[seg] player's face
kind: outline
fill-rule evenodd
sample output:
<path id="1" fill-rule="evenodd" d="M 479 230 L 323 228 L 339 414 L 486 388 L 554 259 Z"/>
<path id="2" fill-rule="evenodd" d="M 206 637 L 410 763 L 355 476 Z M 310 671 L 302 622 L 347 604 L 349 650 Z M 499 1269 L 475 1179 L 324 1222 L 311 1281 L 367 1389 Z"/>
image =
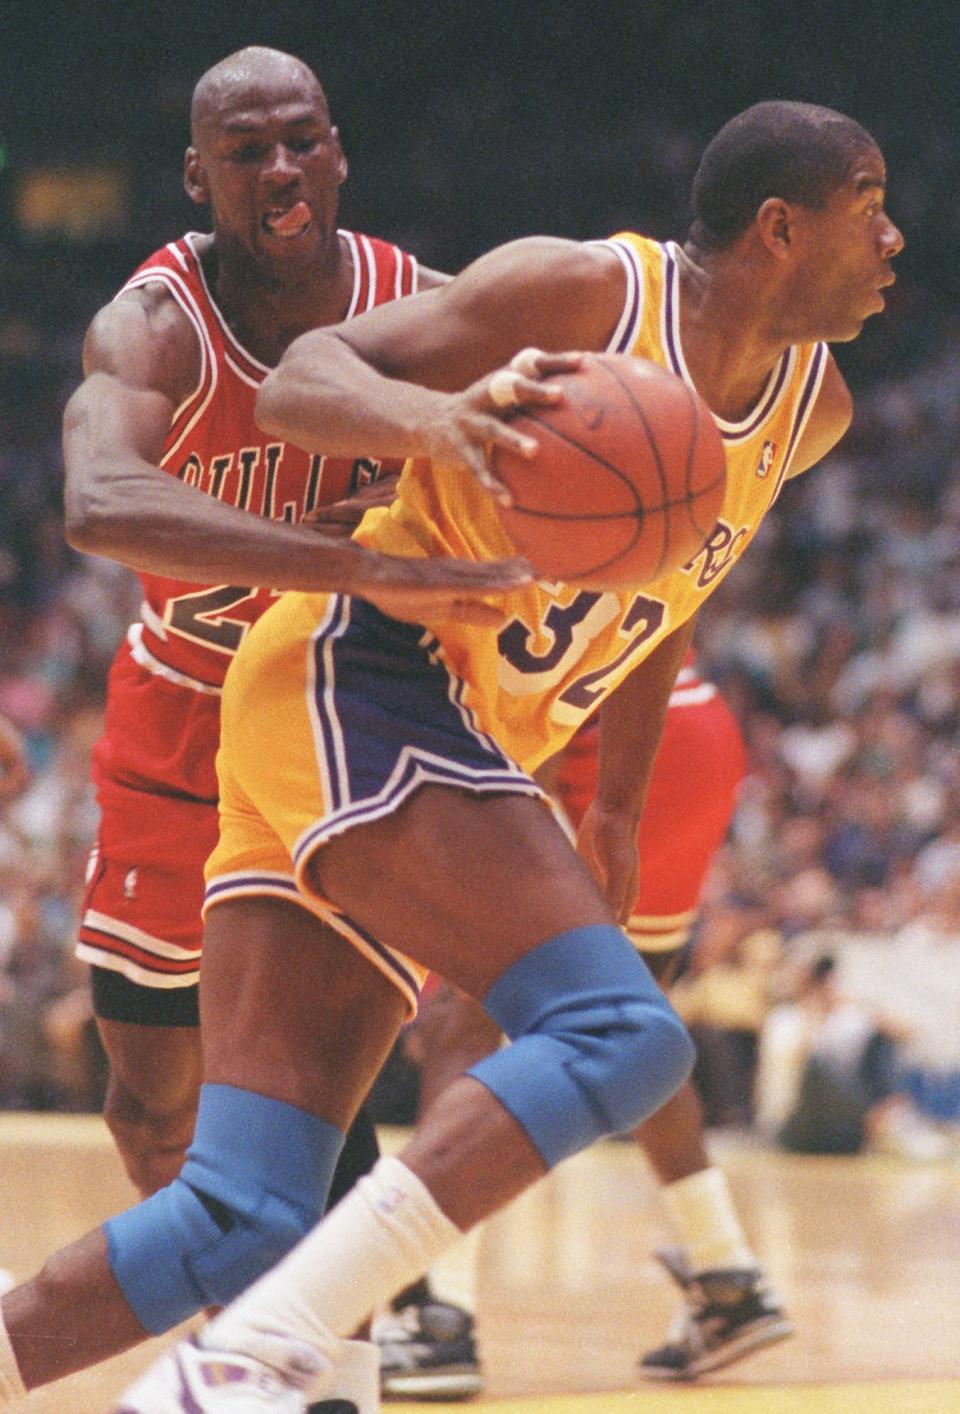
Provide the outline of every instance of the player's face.
<path id="1" fill-rule="evenodd" d="M 332 126 L 320 91 L 304 77 L 280 74 L 266 77 L 216 99 L 201 126 L 194 154 L 197 183 L 191 188 L 191 154 L 187 159 L 187 189 L 193 199 L 210 201 L 218 244 L 243 246 L 260 264 L 279 269 L 299 269 L 316 259 L 335 237 L 339 188 L 348 171 L 336 128 Z"/>
<path id="2" fill-rule="evenodd" d="M 873 148 L 865 150 L 855 161 L 849 180 L 834 192 L 823 210 L 805 209 L 802 214 L 801 251 L 795 273 L 794 302 L 807 327 L 802 337 L 846 342 L 858 336 L 867 318 L 885 308 L 883 290 L 896 279 L 890 263 L 903 247 L 903 237 L 884 209 L 886 174 L 881 152 Z"/>

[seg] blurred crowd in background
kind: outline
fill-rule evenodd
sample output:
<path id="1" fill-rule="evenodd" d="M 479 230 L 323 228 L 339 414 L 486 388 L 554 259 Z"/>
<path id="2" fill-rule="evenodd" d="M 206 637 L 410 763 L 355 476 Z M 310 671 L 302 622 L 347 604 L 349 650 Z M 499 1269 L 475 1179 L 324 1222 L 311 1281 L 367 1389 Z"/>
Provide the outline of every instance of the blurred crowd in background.
<path id="1" fill-rule="evenodd" d="M 770 88 L 761 42 L 750 66 L 696 106 L 670 85 L 616 85 L 616 108 L 601 75 L 625 48 L 610 32 L 592 68 L 578 29 L 532 79 L 517 37 L 460 33 L 449 15 L 415 67 L 410 41 L 379 55 L 370 18 L 355 17 L 365 69 L 351 71 L 344 22 L 329 41 L 242 24 L 199 25 L 196 45 L 148 50 L 141 29 L 128 67 L 110 50 L 114 103 L 104 105 L 89 74 L 71 109 L 55 84 L 25 92 L 15 132 L 2 112 L 0 190 L 0 709 L 25 733 L 35 777 L 27 793 L 0 818 L 0 1107 L 96 1109 L 103 1077 L 72 937 L 97 810 L 86 778 L 111 656 L 139 602 L 133 578 L 111 564 L 77 556 L 63 542 L 59 426 L 64 401 L 78 380 L 86 322 L 151 248 L 200 221 L 179 192 L 179 165 L 191 84 L 205 66 L 248 39 L 266 39 L 304 54 L 325 75 L 356 171 L 345 191 L 344 222 L 402 241 L 430 263 L 452 270 L 494 242 L 535 229 L 583 238 L 630 226 L 656 236 L 683 236 L 690 179 L 705 137 L 735 110 L 758 97 L 797 96 L 844 106 L 876 132 L 891 161 L 890 208 L 909 241 L 888 311 L 837 356 L 856 393 L 855 425 L 834 456 L 786 488 L 753 548 L 708 605 L 697 630 L 701 667 L 720 683 L 743 725 L 751 763 L 731 832 L 712 873 L 677 1005 L 699 1039 L 698 1078 L 711 1124 L 747 1127 L 791 1148 L 849 1152 L 876 1146 L 917 1158 L 942 1157 L 960 1131 L 960 304 L 960 145 L 937 98 L 943 67 L 928 65 L 925 88 L 895 95 L 839 69 L 828 48 Z M 753 12 L 743 1 L 702 7 L 700 28 L 684 39 L 701 68 Z M 903 74 L 922 69 L 914 40 L 928 13 L 924 5 L 865 51 L 899 49 Z M 78 50 L 49 44 L 31 32 L 32 60 L 65 84 Z M 657 35 L 669 77 L 685 58 L 667 6 L 635 7 L 665 21 Z M 572 101 L 536 105 L 567 63 L 580 65 Z M 477 62 L 428 67 L 440 44 L 454 57 L 459 43 Z M 766 47 L 782 66 L 784 34 L 772 33 Z M 379 57 L 390 80 L 372 95 Z"/>

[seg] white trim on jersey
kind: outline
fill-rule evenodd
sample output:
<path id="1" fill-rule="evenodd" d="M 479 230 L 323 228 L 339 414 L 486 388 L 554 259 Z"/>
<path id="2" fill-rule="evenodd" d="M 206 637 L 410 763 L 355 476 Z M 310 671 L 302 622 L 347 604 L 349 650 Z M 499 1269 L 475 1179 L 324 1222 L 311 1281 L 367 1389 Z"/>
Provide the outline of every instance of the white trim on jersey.
<path id="1" fill-rule="evenodd" d="M 698 705 L 710 700 L 717 695 L 717 688 L 712 683 L 700 683 L 694 686 L 676 688 L 671 692 L 668 702 L 668 708 Z"/>
<path id="2" fill-rule="evenodd" d="M 338 231 L 338 235 L 342 235 L 345 239 L 351 254 L 353 270 L 353 285 L 349 304 L 344 319 L 350 319 L 357 311 L 361 286 L 361 257 L 355 233 L 348 231 Z"/>
<path id="3" fill-rule="evenodd" d="M 636 339 L 643 316 L 645 291 L 642 266 L 637 254 L 629 244 L 615 239 L 587 243 L 606 246 L 614 251 L 624 266 L 627 278 L 627 285 L 623 308 L 619 322 L 607 346 L 607 352 L 628 352 Z"/>
<path id="4" fill-rule="evenodd" d="M 250 363 L 263 371 L 264 375 L 271 371 L 270 367 L 251 354 L 237 339 L 223 315 L 210 289 L 199 254 L 193 241 L 201 235 L 197 232 L 189 232 L 183 238 L 192 252 L 206 297 L 220 328 L 226 339 Z"/>
<path id="5" fill-rule="evenodd" d="M 172 961 L 200 961 L 200 948 L 186 948 L 160 939 L 136 927 L 93 909 L 87 909 L 82 918 L 81 925 L 90 927 L 140 948 L 144 951 Z M 88 941 L 87 947 L 96 946 Z"/>
<path id="6" fill-rule="evenodd" d="M 233 373 L 243 382 L 255 389 L 259 389 L 263 380 L 253 377 L 247 373 L 239 366 L 231 355 L 229 349 L 224 348 L 224 360 Z"/>
<path id="7" fill-rule="evenodd" d="M 756 436 L 784 401 L 791 387 L 799 355 L 799 348 L 792 344 L 775 363 L 760 394 L 746 415 L 736 421 L 730 421 L 713 412 L 713 416 L 725 443 L 734 443 Z M 680 313 L 681 295 L 680 266 L 680 250 L 675 242 L 665 242 L 661 247 L 664 270 L 664 290 L 661 311 L 661 342 L 668 360 L 690 388 L 696 391 L 696 385 L 689 371 L 682 346 Z"/>
<path id="8" fill-rule="evenodd" d="M 377 288 L 377 273 L 375 253 L 371 242 L 365 235 L 360 234 L 360 242 L 367 269 L 367 280 L 368 284 L 367 301 L 364 312 L 374 307 Z"/>
<path id="9" fill-rule="evenodd" d="M 144 624 L 153 632 L 157 632 L 153 623 L 159 624 L 163 632 L 157 635 L 166 639 L 165 625 L 145 602 L 141 606 L 141 616 L 144 622 L 135 622 L 128 628 L 127 639 L 134 661 L 151 674 L 177 685 L 205 695 L 220 697 L 223 690 L 219 687 L 205 683 L 179 672 L 156 659 L 143 644 L 142 635 Z"/>
<path id="10" fill-rule="evenodd" d="M 799 418 L 795 421 L 789 444 L 789 453 L 781 469 L 779 481 L 771 504 L 777 499 L 785 481 L 790 475 L 790 466 L 818 399 L 829 361 L 829 351 L 826 345 L 821 343 L 819 351 L 819 357 L 815 357 L 812 367 L 807 376 L 807 385 L 799 401 L 801 404 L 805 393 L 807 401 Z"/>
<path id="11" fill-rule="evenodd" d="M 176 242 L 171 242 L 165 247 L 181 266 L 186 274 L 189 272 L 189 264 Z"/>
<path id="12" fill-rule="evenodd" d="M 197 384 L 176 410 L 171 420 L 171 428 L 201 392 L 209 369 L 210 385 L 206 396 L 195 411 L 174 445 L 166 451 L 159 463 L 163 467 L 178 449 L 207 407 L 218 383 L 218 369 L 214 348 L 201 311 L 192 293 L 180 275 L 164 267 L 155 267 L 131 278 L 114 298 L 118 299 L 126 292 L 156 282 L 164 284 L 194 326 L 197 333 L 201 352 L 201 369 Z"/>

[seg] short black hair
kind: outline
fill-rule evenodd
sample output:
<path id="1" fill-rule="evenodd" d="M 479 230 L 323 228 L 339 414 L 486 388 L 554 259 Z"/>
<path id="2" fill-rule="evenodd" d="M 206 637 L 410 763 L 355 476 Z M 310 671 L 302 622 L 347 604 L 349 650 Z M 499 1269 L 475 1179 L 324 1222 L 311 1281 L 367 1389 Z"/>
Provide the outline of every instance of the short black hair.
<path id="1" fill-rule="evenodd" d="M 692 187 L 693 222 L 689 239 L 704 251 L 725 249 L 748 228 L 762 203 L 773 197 L 821 210 L 831 195 L 849 176 L 857 156 L 879 145 L 858 122 L 830 108 L 792 101 L 768 101 L 755 104 L 729 121 L 713 138 L 703 153 Z"/>

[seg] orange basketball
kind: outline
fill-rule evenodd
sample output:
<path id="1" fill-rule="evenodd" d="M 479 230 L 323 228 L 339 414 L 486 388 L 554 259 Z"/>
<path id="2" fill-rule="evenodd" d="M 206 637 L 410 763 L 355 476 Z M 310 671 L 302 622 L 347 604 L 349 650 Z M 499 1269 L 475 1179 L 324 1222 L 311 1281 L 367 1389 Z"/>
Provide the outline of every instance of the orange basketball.
<path id="1" fill-rule="evenodd" d="M 496 448 L 494 463 L 496 475 L 511 490 L 513 505 L 498 507 L 504 528 L 516 547 L 544 578 L 611 590 L 645 585 L 689 562 L 702 547 L 720 512 L 726 483 L 725 453 L 718 428 L 707 406 L 682 379 L 649 361 L 618 354 L 588 354 L 577 371 L 555 375 L 566 396 L 560 405 L 518 412 L 512 420 L 540 444 L 530 461 Z"/>

